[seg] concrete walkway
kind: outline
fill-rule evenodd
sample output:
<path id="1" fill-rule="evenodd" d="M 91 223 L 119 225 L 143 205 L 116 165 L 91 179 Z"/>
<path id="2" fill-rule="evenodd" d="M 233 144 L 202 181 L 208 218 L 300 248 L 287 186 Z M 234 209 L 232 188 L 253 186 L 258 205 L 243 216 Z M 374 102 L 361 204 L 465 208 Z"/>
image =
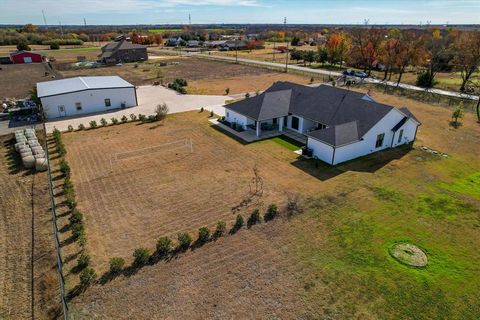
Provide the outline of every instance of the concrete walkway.
<path id="1" fill-rule="evenodd" d="M 107 112 L 92 114 L 81 117 L 70 117 L 58 119 L 46 123 L 47 132 L 52 132 L 54 128 L 64 131 L 68 130 L 68 126 L 72 125 L 76 130 L 81 123 L 88 128 L 90 121 L 95 120 L 100 126 L 100 119 L 104 118 L 110 123 L 113 117 L 119 120 L 124 115 L 128 116 L 133 113 L 138 116 L 138 114 L 150 115 L 154 114 L 155 107 L 159 104 L 166 103 L 169 108 L 169 113 L 176 113 L 200 109 L 202 107 L 207 111 L 213 110 L 216 115 L 225 116 L 225 110 L 224 105 L 226 100 L 234 99 L 230 96 L 198 95 L 182 95 L 172 90 L 159 86 L 141 86 L 137 88 L 138 106 L 124 109 L 118 109 Z"/>
<path id="2" fill-rule="evenodd" d="M 480 99 L 476 95 L 472 95 L 438 89 L 427 89 L 416 86 L 403 83 L 399 83 L 398 87 L 405 89 L 417 91 L 425 91 L 445 96 L 456 97 L 466 99 L 476 100 Z M 312 74 L 329 75 L 329 76 L 338 77 L 343 75 L 339 72 L 337 72 L 319 69 L 315 69 L 294 65 L 289 65 L 287 69 L 291 69 Z M 220 56 L 220 55 L 180 51 L 175 51 L 175 53 L 180 53 L 185 55 L 202 57 L 217 60 L 222 60 L 234 62 L 236 61 L 236 57 Z M 285 64 L 241 58 L 238 58 L 238 62 L 266 67 L 271 67 L 285 69 Z M 364 82 L 370 83 L 387 85 L 393 87 L 397 87 L 397 83 L 392 81 L 383 81 L 378 79 L 366 78 Z"/>

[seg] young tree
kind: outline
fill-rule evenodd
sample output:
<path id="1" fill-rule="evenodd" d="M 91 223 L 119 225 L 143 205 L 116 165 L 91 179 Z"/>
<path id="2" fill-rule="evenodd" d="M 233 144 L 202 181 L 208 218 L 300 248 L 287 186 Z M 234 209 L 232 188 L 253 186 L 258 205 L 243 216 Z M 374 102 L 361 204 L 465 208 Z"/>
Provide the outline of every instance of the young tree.
<path id="1" fill-rule="evenodd" d="M 167 237 L 161 237 L 157 242 L 157 247 L 156 245 L 157 251 L 157 253 L 160 255 L 165 255 L 170 252 L 172 244 L 172 241 Z"/>
<path id="2" fill-rule="evenodd" d="M 462 103 L 456 107 L 452 114 L 453 124 L 454 126 L 458 126 L 459 124 L 458 120 L 464 117 L 463 108 L 463 103 Z"/>
<path id="3" fill-rule="evenodd" d="M 206 243 L 210 238 L 210 232 L 208 228 L 206 227 L 201 227 L 198 232 L 198 242 L 202 244 Z"/>
<path id="4" fill-rule="evenodd" d="M 300 42 L 300 38 L 296 36 L 294 36 L 291 41 L 291 45 L 294 46 L 298 46 L 299 42 Z"/>
<path id="5" fill-rule="evenodd" d="M 310 66 L 315 60 L 315 52 L 311 50 L 309 50 L 304 53 L 304 63 L 308 62 Z"/>
<path id="6" fill-rule="evenodd" d="M 148 249 L 141 247 L 136 249 L 135 249 L 133 254 L 134 260 L 134 266 L 139 267 L 144 265 L 147 264 L 148 261 L 150 257 L 150 253 L 149 253 Z"/>
<path id="7" fill-rule="evenodd" d="M 155 110 L 156 118 L 157 120 L 161 121 L 165 119 L 169 111 L 169 109 L 166 103 L 161 104 L 157 105 Z"/>
<path id="8" fill-rule="evenodd" d="M 300 50 L 297 50 L 295 49 L 291 51 L 290 56 L 291 59 L 296 61 L 298 64 L 298 61 L 303 60 L 304 60 L 304 51 Z"/>
<path id="9" fill-rule="evenodd" d="M 123 268 L 125 264 L 125 260 L 123 258 L 119 257 L 113 257 L 115 258 L 111 258 L 109 262 L 109 267 L 110 265 L 109 272 L 112 274 L 118 274 Z"/>
<path id="10" fill-rule="evenodd" d="M 17 50 L 20 51 L 30 51 L 31 49 L 26 42 L 22 41 L 17 44 Z"/>
<path id="11" fill-rule="evenodd" d="M 478 69 L 480 65 L 480 31 L 465 32 L 461 32 L 456 36 L 452 46 L 455 52 L 455 56 L 453 60 L 457 70 L 459 70 L 462 78 L 462 83 L 460 87 L 460 92 L 465 92 L 467 88 L 467 85 L 473 75 Z"/>
<path id="12" fill-rule="evenodd" d="M 343 33 L 334 33 L 329 35 L 328 39 L 325 45 L 325 49 L 327 57 L 328 62 L 332 65 L 338 64 L 342 65 L 349 48 L 349 44 L 347 36 Z"/>

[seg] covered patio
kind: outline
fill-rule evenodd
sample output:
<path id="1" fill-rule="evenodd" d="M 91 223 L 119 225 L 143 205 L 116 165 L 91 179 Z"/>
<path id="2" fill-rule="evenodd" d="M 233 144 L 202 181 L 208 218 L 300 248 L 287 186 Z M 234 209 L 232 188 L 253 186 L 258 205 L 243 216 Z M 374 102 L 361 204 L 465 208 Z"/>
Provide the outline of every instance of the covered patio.
<path id="1" fill-rule="evenodd" d="M 246 130 L 238 131 L 227 125 L 217 120 L 219 119 L 212 119 L 208 121 L 210 121 L 214 126 L 235 136 L 247 143 L 249 143 L 257 141 L 271 138 L 283 135 L 287 136 L 303 144 L 306 144 L 306 136 L 292 130 L 283 127 L 283 123 L 279 124 L 265 123 L 269 126 L 267 128 L 264 124 L 262 131 L 262 121 L 257 121 L 255 125 L 250 125 L 246 127 Z"/>

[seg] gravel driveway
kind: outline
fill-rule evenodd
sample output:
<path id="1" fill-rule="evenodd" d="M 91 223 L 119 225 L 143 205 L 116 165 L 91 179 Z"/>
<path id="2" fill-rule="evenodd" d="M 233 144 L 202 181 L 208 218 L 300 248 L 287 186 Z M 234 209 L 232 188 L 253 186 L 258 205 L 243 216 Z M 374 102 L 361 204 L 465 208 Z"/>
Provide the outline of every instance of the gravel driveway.
<path id="1" fill-rule="evenodd" d="M 225 115 L 225 110 L 223 106 L 226 100 L 233 99 L 229 96 L 190 95 L 182 95 L 172 90 L 159 86 L 140 86 L 137 90 L 138 106 L 110 112 L 93 114 L 82 117 L 69 117 L 51 121 L 46 123 L 47 132 L 51 132 L 56 128 L 65 132 L 70 124 L 76 129 L 80 123 L 88 127 L 90 121 L 95 120 L 100 125 L 100 118 L 106 118 L 110 123 L 110 118 L 114 117 L 119 120 L 124 115 L 128 116 L 133 113 L 137 115 L 140 114 L 150 115 L 154 113 L 155 108 L 158 104 L 165 103 L 169 106 L 169 113 L 175 113 L 189 111 L 199 109 L 203 107 L 207 110 L 213 110 L 217 115 Z"/>

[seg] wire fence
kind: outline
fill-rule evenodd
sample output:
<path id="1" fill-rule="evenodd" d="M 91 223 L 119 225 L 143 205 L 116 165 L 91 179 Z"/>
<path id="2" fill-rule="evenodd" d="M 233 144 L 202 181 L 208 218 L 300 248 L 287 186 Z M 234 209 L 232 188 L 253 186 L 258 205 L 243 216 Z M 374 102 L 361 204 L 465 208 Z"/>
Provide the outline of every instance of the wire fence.
<path id="1" fill-rule="evenodd" d="M 44 147 L 46 156 L 47 164 L 47 169 L 49 186 L 49 190 L 51 209 L 52 219 L 54 231 L 54 237 L 56 250 L 57 268 L 59 280 L 60 288 L 60 297 L 62 305 L 63 312 L 63 316 L 64 320 L 68 320 L 68 305 L 66 300 L 65 285 L 65 278 L 63 272 L 63 262 L 60 250 L 59 232 L 57 222 L 56 205 L 54 197 L 53 186 L 53 182 L 52 178 L 48 145 L 47 133 L 45 123 L 43 123 L 44 137 Z"/>

